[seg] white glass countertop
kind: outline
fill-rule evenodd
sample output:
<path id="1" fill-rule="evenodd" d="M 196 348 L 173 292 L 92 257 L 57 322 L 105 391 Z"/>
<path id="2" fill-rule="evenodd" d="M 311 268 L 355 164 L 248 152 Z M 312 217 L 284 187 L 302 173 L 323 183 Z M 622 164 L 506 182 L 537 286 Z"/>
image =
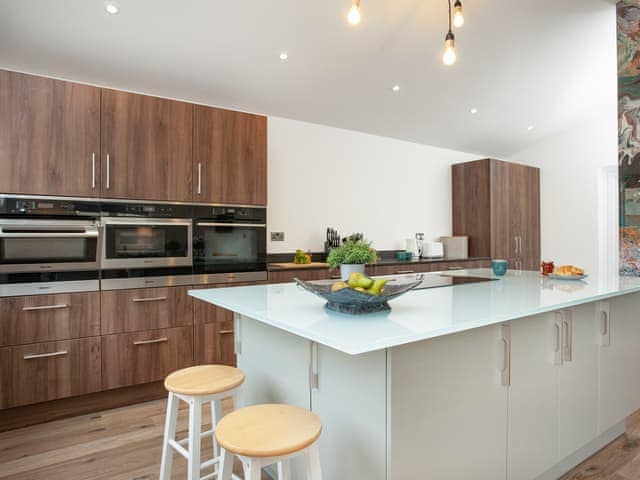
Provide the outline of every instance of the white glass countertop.
<path id="1" fill-rule="evenodd" d="M 195 290 L 188 292 L 194 297 L 310 340 L 349 354 L 360 354 L 472 329 L 634 292 L 640 292 L 640 277 L 616 277 L 608 279 L 591 276 L 581 281 L 547 279 L 536 272 L 521 272 L 509 271 L 506 276 L 494 281 L 412 291 L 390 302 L 391 312 L 355 316 L 328 311 L 324 307 L 325 301 L 293 283 Z M 445 272 L 447 275 L 493 277 L 490 268 Z"/>

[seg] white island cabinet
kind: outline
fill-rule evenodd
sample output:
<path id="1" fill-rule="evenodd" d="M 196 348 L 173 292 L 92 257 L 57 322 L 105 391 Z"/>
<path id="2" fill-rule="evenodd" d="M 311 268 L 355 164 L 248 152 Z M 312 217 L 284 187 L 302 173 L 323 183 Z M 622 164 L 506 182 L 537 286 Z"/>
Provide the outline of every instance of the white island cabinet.
<path id="1" fill-rule="evenodd" d="M 584 282 L 550 281 L 533 272 L 515 272 L 500 280 L 410 292 L 392 303 L 392 312 L 362 316 L 348 316 L 327 311 L 322 300 L 291 284 L 191 291 L 192 296 L 236 312 L 236 349 L 239 367 L 245 371 L 244 403 L 284 402 L 308 408 L 321 416 L 323 427 L 320 444 L 323 479 L 401 480 L 407 478 L 497 480 L 555 479 L 625 431 L 625 418 L 640 406 L 640 380 L 635 373 L 640 365 L 640 279 L 621 278 L 606 282 L 591 277 Z M 454 274 L 491 277 L 489 270 L 469 270 Z M 293 479 L 304 478 L 302 465 L 293 464 Z"/>

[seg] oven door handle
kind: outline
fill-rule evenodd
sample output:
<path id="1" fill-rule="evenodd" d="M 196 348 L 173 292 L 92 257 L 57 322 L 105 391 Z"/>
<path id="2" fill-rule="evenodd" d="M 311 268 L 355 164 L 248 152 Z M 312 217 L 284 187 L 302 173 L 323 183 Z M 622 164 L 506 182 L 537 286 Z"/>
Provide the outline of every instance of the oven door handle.
<path id="1" fill-rule="evenodd" d="M 97 231 L 89 231 L 74 233 L 69 232 L 57 233 L 48 232 L 44 233 L 31 232 L 27 233 L 7 233 L 0 230 L 0 238 L 97 238 L 99 234 Z"/>
<path id="2" fill-rule="evenodd" d="M 266 224 L 262 224 L 232 223 L 223 223 L 197 222 L 196 226 L 209 227 L 230 227 L 239 228 L 243 227 L 248 228 L 266 228 Z"/>

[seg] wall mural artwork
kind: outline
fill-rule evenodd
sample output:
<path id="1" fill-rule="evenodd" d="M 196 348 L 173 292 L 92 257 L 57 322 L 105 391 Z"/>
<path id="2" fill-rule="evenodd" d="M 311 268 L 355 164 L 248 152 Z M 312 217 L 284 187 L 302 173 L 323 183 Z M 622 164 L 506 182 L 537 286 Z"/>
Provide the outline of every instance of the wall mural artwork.
<path id="1" fill-rule="evenodd" d="M 622 0 L 617 3 L 618 73 L 619 152 L 620 203 L 620 266 L 621 274 L 640 276 L 640 0 Z"/>

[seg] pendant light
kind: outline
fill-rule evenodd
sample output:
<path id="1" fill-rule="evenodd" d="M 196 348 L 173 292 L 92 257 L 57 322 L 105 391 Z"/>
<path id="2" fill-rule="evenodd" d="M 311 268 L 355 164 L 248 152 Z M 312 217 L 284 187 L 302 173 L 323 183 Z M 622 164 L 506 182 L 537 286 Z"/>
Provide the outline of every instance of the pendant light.
<path id="1" fill-rule="evenodd" d="M 354 26 L 359 24 L 361 20 L 360 5 L 360 0 L 353 0 L 352 5 L 347 15 L 347 19 L 350 24 Z"/>
<path id="2" fill-rule="evenodd" d="M 445 50 L 443 54 L 442 60 L 445 65 L 450 66 L 455 63 L 457 58 L 455 50 L 455 36 L 452 31 L 452 15 L 451 0 L 448 0 L 448 24 L 449 28 L 447 33 L 445 37 Z"/>
<path id="3" fill-rule="evenodd" d="M 461 28 L 464 24 L 464 18 L 463 13 L 462 4 L 461 0 L 456 0 L 454 4 L 453 11 L 453 25 L 457 28 Z"/>

